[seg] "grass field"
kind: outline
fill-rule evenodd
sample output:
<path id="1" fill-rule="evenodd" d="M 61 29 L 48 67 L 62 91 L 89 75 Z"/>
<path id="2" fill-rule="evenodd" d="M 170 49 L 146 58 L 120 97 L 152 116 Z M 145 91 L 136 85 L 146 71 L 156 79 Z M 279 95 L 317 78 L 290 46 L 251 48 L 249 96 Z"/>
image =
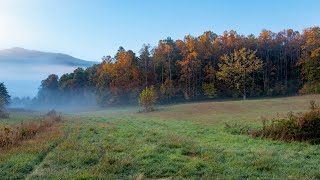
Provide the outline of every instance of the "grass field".
<path id="1" fill-rule="evenodd" d="M 299 112 L 307 110 L 310 100 L 320 100 L 320 95 L 306 96 L 258 100 L 194 103 L 158 107 L 156 111 L 149 113 L 138 113 L 139 107 L 116 108 L 82 113 L 64 114 L 64 121 L 57 124 L 49 130 L 39 134 L 33 139 L 25 141 L 20 145 L 13 148 L 0 150 L 0 179 L 144 179 L 259 179 L 320 179 L 320 145 L 312 145 L 305 143 L 295 142 L 289 143 L 233 134 L 225 130 L 225 123 L 235 123 L 255 127 L 261 126 L 261 116 L 269 118 L 285 115 L 289 111 Z M 0 126 L 17 123 L 24 121 L 31 121 L 38 116 L 36 113 L 30 114 L 13 113 L 10 120 L 1 120 Z"/>

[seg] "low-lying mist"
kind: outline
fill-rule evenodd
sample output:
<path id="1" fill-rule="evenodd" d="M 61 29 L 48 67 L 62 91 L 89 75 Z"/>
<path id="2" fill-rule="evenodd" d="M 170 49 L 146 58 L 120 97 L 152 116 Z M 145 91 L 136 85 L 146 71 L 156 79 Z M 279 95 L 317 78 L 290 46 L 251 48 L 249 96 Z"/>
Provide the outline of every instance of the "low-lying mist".
<path id="1" fill-rule="evenodd" d="M 34 97 L 37 95 L 38 89 L 41 83 L 41 80 L 45 79 L 50 74 L 53 72 L 58 75 L 61 75 L 65 73 L 72 72 L 76 67 L 72 66 L 52 65 L 31 65 L 12 64 L 0 66 L 0 81 L 4 82 L 9 92 L 12 97 Z"/>
<path id="2" fill-rule="evenodd" d="M 75 97 L 63 99 L 60 97 L 56 97 L 56 99 L 59 99 L 59 102 L 54 103 L 52 102 L 41 102 L 36 98 L 32 98 L 26 97 L 20 98 L 16 97 L 12 99 L 8 107 L 9 111 L 34 111 L 47 112 L 54 109 L 55 110 L 60 112 L 71 113 L 81 112 L 92 111 L 101 109 L 101 107 L 97 105 L 94 95 L 92 94 L 92 98 L 87 98 L 85 99 L 81 97 Z"/>

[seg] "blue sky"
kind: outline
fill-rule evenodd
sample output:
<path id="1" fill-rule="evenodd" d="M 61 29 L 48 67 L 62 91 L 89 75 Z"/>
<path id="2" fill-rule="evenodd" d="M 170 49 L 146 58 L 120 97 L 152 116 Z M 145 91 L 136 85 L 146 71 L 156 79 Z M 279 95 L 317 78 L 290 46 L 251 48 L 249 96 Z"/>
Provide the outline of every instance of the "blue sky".
<path id="1" fill-rule="evenodd" d="M 119 46 L 138 52 L 143 43 L 149 43 L 153 46 L 157 44 L 158 40 L 163 39 L 169 36 L 175 39 L 181 39 L 188 34 L 198 36 L 209 29 L 218 34 L 222 34 L 224 30 L 235 30 L 240 34 L 247 35 L 251 33 L 258 35 L 262 29 L 269 29 L 275 32 L 288 28 L 301 31 L 305 28 L 320 24 L 320 0 L 239 0 L 166 0 L 91 0 L 0 0 L 0 49 L 8 48 L 17 46 L 32 49 L 54 52 L 62 52 L 83 59 L 97 61 L 104 55 L 114 55 Z"/>

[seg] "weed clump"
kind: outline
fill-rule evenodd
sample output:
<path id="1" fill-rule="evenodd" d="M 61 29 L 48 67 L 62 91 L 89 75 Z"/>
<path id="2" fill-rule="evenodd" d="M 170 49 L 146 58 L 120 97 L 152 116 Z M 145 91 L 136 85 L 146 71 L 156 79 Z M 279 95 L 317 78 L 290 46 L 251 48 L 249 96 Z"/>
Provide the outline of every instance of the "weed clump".
<path id="1" fill-rule="evenodd" d="M 23 122 L 19 125 L 6 126 L 0 129 L 0 148 L 7 148 L 12 146 L 17 145 L 22 141 L 24 140 L 33 138 L 37 133 L 44 131 L 52 126 L 56 123 L 61 121 L 63 117 L 56 115 L 58 114 L 54 111 L 56 113 L 54 113 L 50 111 L 43 119 L 38 122 L 23 123 Z"/>
<path id="2" fill-rule="evenodd" d="M 303 113 L 291 113 L 293 112 L 288 113 L 287 118 L 279 119 L 274 119 L 268 124 L 264 119 L 262 129 L 258 130 L 254 130 L 250 132 L 251 136 L 260 137 L 270 138 L 275 140 L 294 141 L 305 141 L 309 142 L 313 144 L 320 144 L 320 108 L 314 101 L 310 101 L 310 111 Z"/>
<path id="3" fill-rule="evenodd" d="M 251 132 L 251 128 L 249 126 L 245 126 L 235 123 L 236 124 L 231 124 L 226 122 L 225 125 L 225 127 L 226 131 L 230 133 L 235 135 L 238 134 L 249 134 Z"/>

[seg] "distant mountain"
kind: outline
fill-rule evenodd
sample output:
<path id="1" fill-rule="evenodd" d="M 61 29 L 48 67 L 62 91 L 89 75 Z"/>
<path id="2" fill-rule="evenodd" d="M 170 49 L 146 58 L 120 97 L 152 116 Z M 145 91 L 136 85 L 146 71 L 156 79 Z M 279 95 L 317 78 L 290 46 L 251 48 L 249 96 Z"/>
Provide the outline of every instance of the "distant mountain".
<path id="1" fill-rule="evenodd" d="M 0 50 L 0 63 L 3 64 L 3 63 L 8 64 L 28 64 L 32 63 L 33 65 L 36 64 L 57 65 L 74 66 L 87 67 L 92 65 L 98 62 L 87 61 L 80 59 L 72 57 L 72 56 L 60 53 L 54 53 L 31 50 L 24 49 L 24 48 L 15 47 L 10 49 Z"/>
<path id="2" fill-rule="evenodd" d="M 0 82 L 4 82 L 6 85 L 10 94 L 13 96 L 31 96 L 31 97 L 35 96 L 40 85 L 41 81 L 51 74 L 56 74 L 60 76 L 65 73 L 70 73 L 75 69 L 79 67 L 85 68 L 93 65 L 99 63 L 92 61 L 88 61 L 76 58 L 66 54 L 58 53 L 45 52 L 33 50 L 29 50 L 22 48 L 16 47 L 10 49 L 0 50 Z"/>

